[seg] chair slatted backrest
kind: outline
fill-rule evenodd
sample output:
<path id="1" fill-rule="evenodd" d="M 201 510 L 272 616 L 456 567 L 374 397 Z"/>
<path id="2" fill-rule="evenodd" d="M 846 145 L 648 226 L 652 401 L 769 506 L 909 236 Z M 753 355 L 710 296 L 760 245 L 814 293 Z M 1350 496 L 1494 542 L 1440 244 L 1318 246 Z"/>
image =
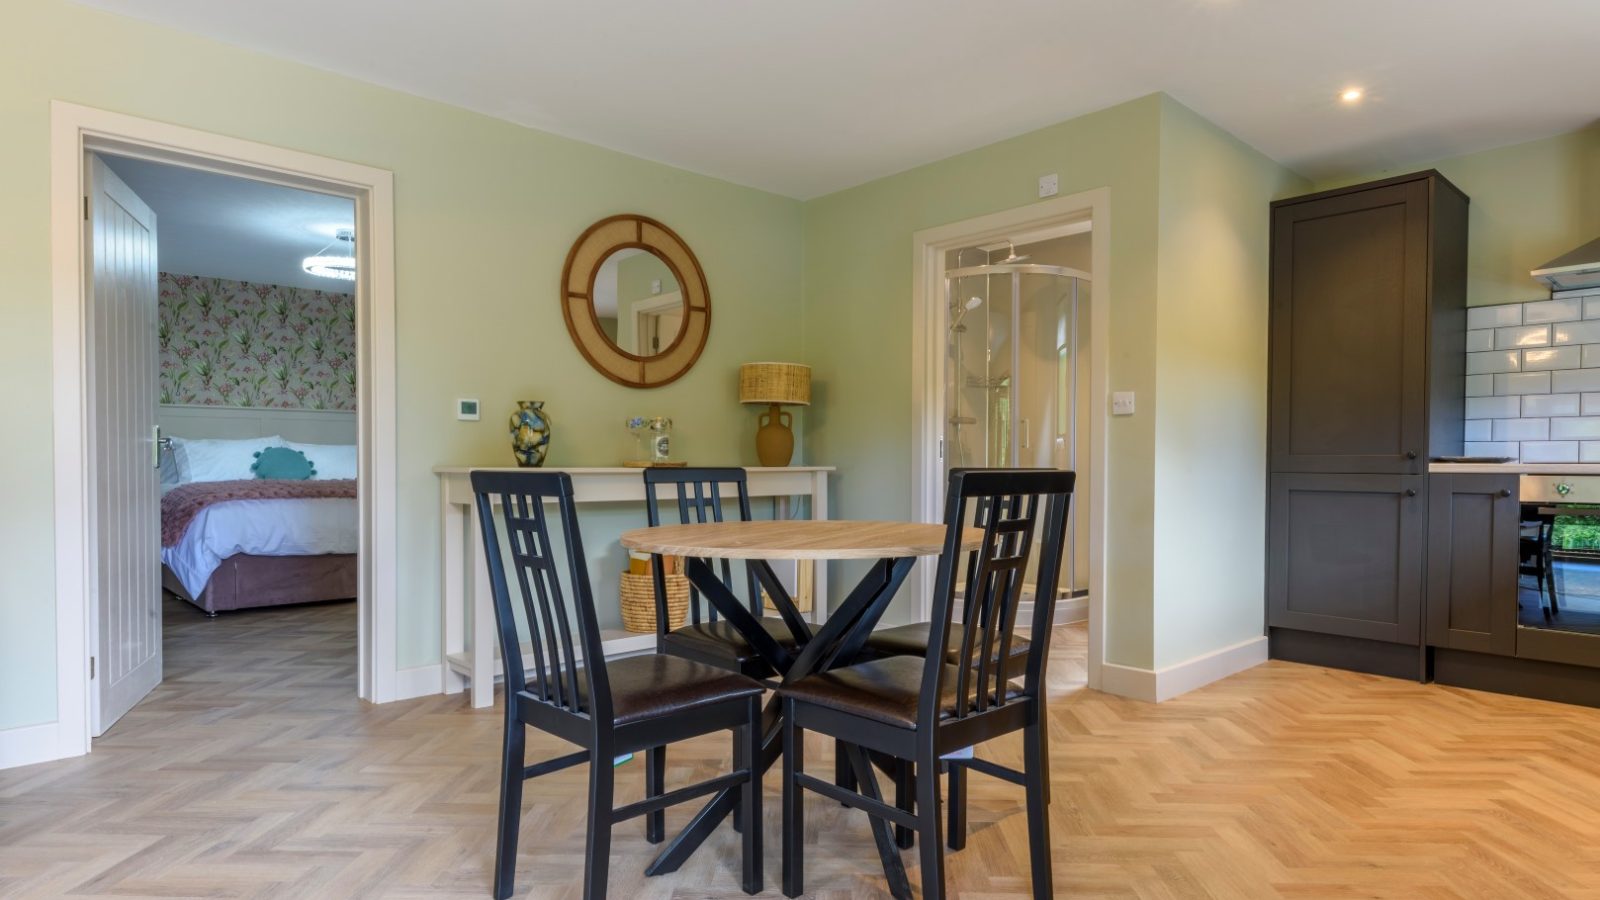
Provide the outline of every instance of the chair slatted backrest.
<path id="1" fill-rule="evenodd" d="M 648 524 L 655 528 L 662 524 L 657 485 L 672 485 L 675 489 L 679 524 L 694 524 L 724 521 L 724 501 L 736 498 L 740 521 L 752 521 L 746 471 L 737 467 L 701 467 L 697 468 L 646 468 L 644 472 Z M 655 581 L 658 634 L 664 634 L 668 627 L 663 560 L 658 553 L 652 556 Z M 699 591 L 691 588 L 688 615 L 690 624 L 699 624 L 703 621 L 715 622 L 718 618 L 715 608 L 702 600 Z M 758 617 L 762 616 L 760 593 L 754 569 L 745 563 L 746 599 L 751 613 Z M 721 580 L 730 591 L 737 592 L 730 559 L 719 559 Z"/>
<path id="2" fill-rule="evenodd" d="M 947 539 L 939 562 L 921 704 L 923 721 L 937 721 L 941 697 L 948 696 L 947 677 L 955 681 L 956 719 L 1004 706 L 1013 698 L 1010 680 L 1018 674 L 1007 665 L 1036 534 L 1041 548 L 1034 592 L 1033 620 L 1028 626 L 1029 647 L 1020 697 L 1039 697 L 1059 581 L 1075 472 L 1054 470 L 956 470 L 950 473 L 946 506 Z M 959 544 L 970 510 L 984 535 L 978 549 L 964 554 Z M 957 647 L 951 648 L 952 616 L 958 602 L 962 604 L 964 627 Z M 965 590 L 959 600 L 956 591 L 963 555 L 966 559 Z M 954 673 L 945 671 L 949 648 L 956 650 Z M 946 647 L 947 653 L 933 653 L 933 647 Z"/>
<path id="3" fill-rule="evenodd" d="M 521 691 L 562 711 L 606 722 L 611 718 L 610 692 L 604 664 L 583 666 L 583 660 L 604 660 L 573 495 L 572 481 L 567 473 L 475 471 L 471 474 L 490 577 L 498 633 L 506 675 L 508 705 L 517 702 L 515 693 Z M 508 572 L 514 573 L 534 664 L 531 672 L 525 671 L 522 646 L 513 609 Z M 546 502 L 554 499 L 564 542 L 565 567 L 552 546 Z M 501 508 L 509 549 L 509 560 L 501 549 L 494 509 L 496 504 Z M 568 589 L 563 589 L 562 567 Z"/>

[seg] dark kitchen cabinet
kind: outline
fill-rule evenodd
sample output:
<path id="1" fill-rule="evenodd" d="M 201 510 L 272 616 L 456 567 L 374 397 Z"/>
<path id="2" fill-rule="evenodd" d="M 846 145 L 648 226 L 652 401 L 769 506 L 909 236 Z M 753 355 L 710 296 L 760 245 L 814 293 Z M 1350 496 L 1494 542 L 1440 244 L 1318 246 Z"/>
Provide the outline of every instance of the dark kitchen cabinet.
<path id="1" fill-rule="evenodd" d="M 1275 472 L 1423 473 L 1429 457 L 1462 453 L 1464 402 L 1466 197 L 1435 172 L 1425 173 L 1276 202 L 1272 211 L 1269 435 L 1270 469 Z"/>
<path id="2" fill-rule="evenodd" d="M 1287 473 L 1272 475 L 1269 492 L 1268 607 L 1271 626 L 1389 643 L 1416 644 L 1420 638 L 1426 519 L 1425 476 L 1378 474 L 1323 474 Z"/>
<path id="3" fill-rule="evenodd" d="M 1467 197 L 1436 172 L 1428 171 L 1274 202 L 1272 206 L 1269 339 L 1267 617 L 1272 656 L 1388 674 L 1425 672 L 1422 639 L 1425 572 L 1428 562 L 1428 464 L 1431 457 L 1462 454 L 1465 387 Z"/>
<path id="4" fill-rule="evenodd" d="M 1517 643 L 1518 526 L 1520 517 L 1519 478 L 1514 474 L 1436 474 L 1429 476 L 1426 632 L 1429 646 L 1508 656 L 1515 655 Z"/>

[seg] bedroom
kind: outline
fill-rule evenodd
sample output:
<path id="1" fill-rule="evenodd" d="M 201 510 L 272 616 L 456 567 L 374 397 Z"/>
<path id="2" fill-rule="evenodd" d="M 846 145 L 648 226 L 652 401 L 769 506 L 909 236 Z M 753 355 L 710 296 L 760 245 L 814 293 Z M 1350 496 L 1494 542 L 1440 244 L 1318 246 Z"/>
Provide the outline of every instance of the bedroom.
<path id="1" fill-rule="evenodd" d="M 319 661 L 338 674 L 341 692 L 353 691 L 358 580 L 357 405 L 354 208 L 351 200 L 261 181 L 130 157 L 98 153 L 88 162 L 96 202 L 88 211 L 96 249 L 89 267 L 95 298 L 156 288 L 155 302 L 98 304 L 117 313 L 94 319 L 91 373 L 101 398 L 98 422 L 154 420 L 160 498 L 148 470 L 127 463 L 105 467 L 96 499 L 117 514 L 94 517 L 101 541 L 123 551 L 102 554 L 95 577 L 118 602 L 94 628 L 108 684 L 91 702 L 95 735 L 100 735 L 156 687 L 164 665 L 170 691 L 216 679 L 209 669 L 249 651 L 250 641 L 265 631 L 308 630 L 317 635 Z M 131 342 L 123 337 L 153 330 L 155 342 Z M 159 558 L 144 550 L 159 543 Z"/>

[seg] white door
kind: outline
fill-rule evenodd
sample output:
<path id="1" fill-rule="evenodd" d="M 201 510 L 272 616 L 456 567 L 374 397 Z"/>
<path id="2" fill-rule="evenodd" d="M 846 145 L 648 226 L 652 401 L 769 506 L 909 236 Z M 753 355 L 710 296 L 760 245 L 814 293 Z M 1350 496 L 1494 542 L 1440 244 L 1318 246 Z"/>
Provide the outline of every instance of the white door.
<path id="1" fill-rule="evenodd" d="M 92 733 L 98 737 L 161 682 L 162 646 L 158 460 L 156 455 L 157 355 L 157 251 L 155 214 L 96 155 L 87 159 L 87 203 L 90 288 L 86 314 L 89 405 L 88 457 L 94 486 L 90 493 L 94 606 L 98 637 L 92 669 L 91 711 Z"/>

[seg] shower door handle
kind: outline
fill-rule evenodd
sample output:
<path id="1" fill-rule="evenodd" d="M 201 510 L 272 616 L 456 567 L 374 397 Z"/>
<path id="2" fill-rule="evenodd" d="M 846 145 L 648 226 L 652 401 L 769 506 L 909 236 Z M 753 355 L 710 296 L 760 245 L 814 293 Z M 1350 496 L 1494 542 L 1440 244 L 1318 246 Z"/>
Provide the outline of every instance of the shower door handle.
<path id="1" fill-rule="evenodd" d="M 1020 419 L 1021 431 L 1021 448 L 1025 450 L 1030 448 L 1031 441 L 1030 428 L 1030 420 L 1026 418 Z"/>

